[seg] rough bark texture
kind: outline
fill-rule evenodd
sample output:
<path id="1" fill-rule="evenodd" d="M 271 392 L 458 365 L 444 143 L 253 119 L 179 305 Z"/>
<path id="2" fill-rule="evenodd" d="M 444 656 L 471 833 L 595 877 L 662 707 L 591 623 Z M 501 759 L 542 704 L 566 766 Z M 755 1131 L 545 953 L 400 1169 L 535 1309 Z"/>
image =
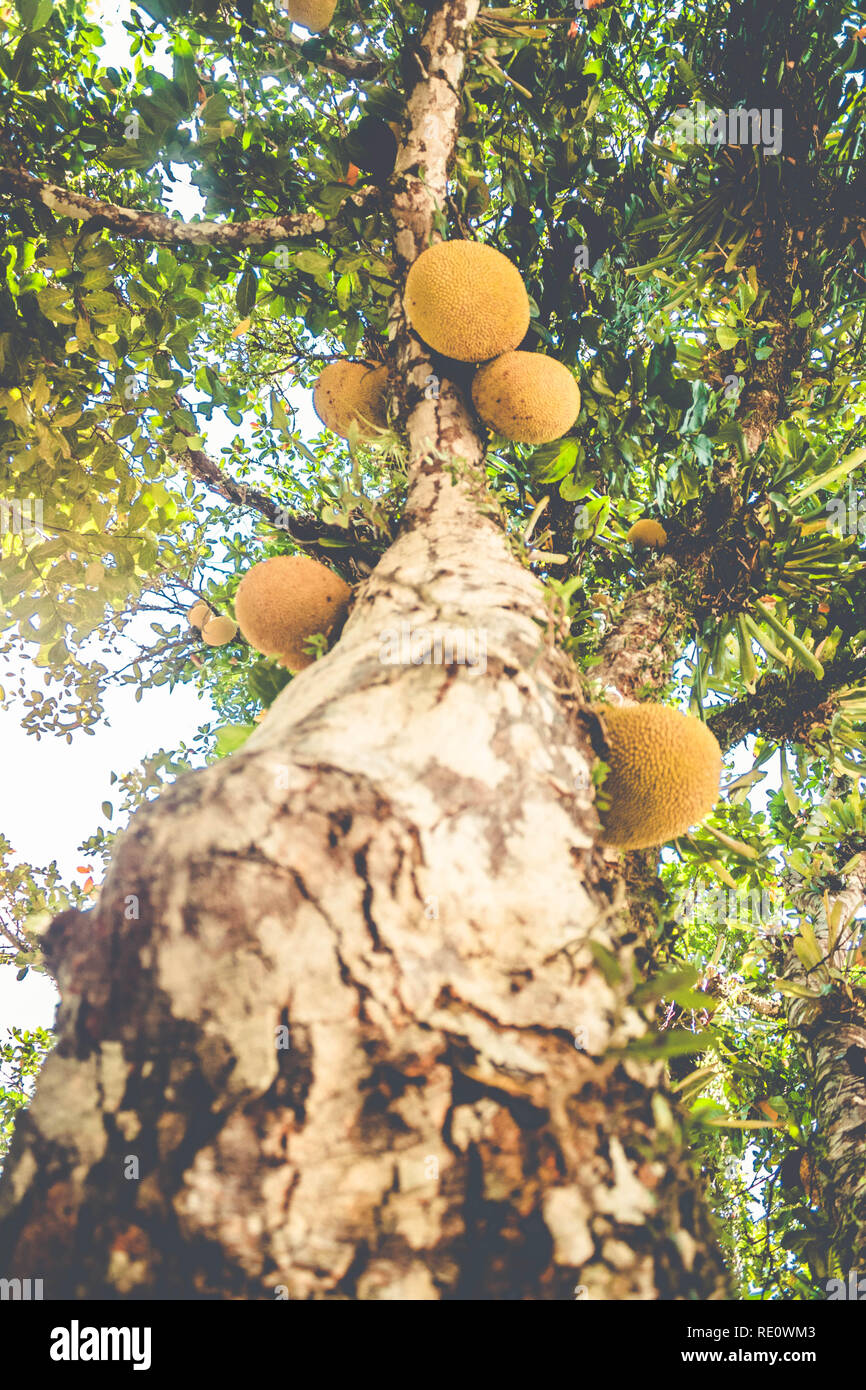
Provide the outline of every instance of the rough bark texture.
<path id="1" fill-rule="evenodd" d="M 239 250 L 254 246 L 277 245 L 288 238 L 307 237 L 325 233 L 329 224 L 322 215 L 314 212 L 288 213 L 273 217 L 233 223 L 208 221 L 188 222 L 161 214 L 112 204 L 37 178 L 24 169 L 0 168 L 0 193 L 12 194 L 43 206 L 60 216 L 83 222 L 96 219 L 113 231 L 133 239 L 152 241 L 159 244 L 220 247 Z M 349 195 L 348 201 L 359 207 L 378 197 L 378 189 L 365 186 Z"/>
<path id="2" fill-rule="evenodd" d="M 43 1273 L 48 1295 L 266 1296 L 281 1285 L 295 1298 L 569 1297 L 577 1284 L 597 1298 L 709 1297 L 720 1272 L 682 1155 L 655 1125 L 651 1101 L 662 1064 L 604 1058 L 605 1051 L 650 1027 L 594 964 L 591 941 L 617 956 L 627 975 L 634 934 L 611 912 L 605 866 L 592 847 L 583 735 L 556 687 L 569 688 L 569 669 L 544 636 L 545 610 L 537 581 L 513 560 L 496 525 L 479 514 L 465 487 L 423 478 L 416 494 L 424 519 L 397 542 L 365 587 L 335 651 L 291 684 L 243 752 L 179 783 L 133 820 L 95 913 L 61 920 L 52 935 L 62 993 L 61 1040 L 19 1131 L 5 1184 L 0 1266 L 20 1276 Z M 382 629 L 474 628 L 487 634 L 487 668 L 382 665 Z M 124 1177 L 130 1154 L 140 1161 L 140 1182 Z M 275 1046 L 279 1025 L 289 1028 L 290 1047 Z"/>
<path id="3" fill-rule="evenodd" d="M 810 672 L 801 669 L 785 675 L 770 673 L 759 681 L 753 694 L 732 701 L 708 716 L 708 723 L 723 749 L 730 749 L 751 734 L 760 733 L 764 738 L 782 743 L 807 743 L 830 723 L 838 707 L 837 694 L 848 686 L 862 681 L 866 672 L 866 659 L 846 652 L 838 659 L 828 664 L 823 679 L 819 680 Z"/>
<path id="4" fill-rule="evenodd" d="M 812 1071 L 815 1113 L 819 1121 L 816 1137 L 820 1178 L 816 1185 L 831 1225 L 834 1250 L 843 1271 L 861 1268 L 866 1255 L 866 1174 L 862 1158 L 866 1135 L 866 1003 L 859 991 L 847 991 L 837 978 L 829 992 L 816 998 L 786 998 L 788 1025 L 804 1038 Z M 816 993 L 827 980 L 827 966 L 848 973 L 852 946 L 863 925 L 852 920 L 866 900 L 866 854 L 862 854 L 859 866 L 848 875 L 844 890 L 827 895 L 831 915 L 838 904 L 841 913 L 832 951 L 829 945 L 827 909 L 822 895 L 803 897 L 798 905 L 809 919 L 825 958 L 814 968 L 808 971 L 792 950 L 784 970 L 785 977 Z"/>
<path id="5" fill-rule="evenodd" d="M 682 602 L 674 600 L 670 582 L 677 572 L 674 560 L 663 558 L 654 568 L 652 581 L 628 598 L 622 614 L 600 648 L 601 663 L 593 671 L 594 677 L 629 699 L 639 698 L 648 689 L 655 692 L 667 683 L 680 641 L 689 623 L 688 610 Z"/>
<path id="6" fill-rule="evenodd" d="M 338 644 L 291 683 L 239 754 L 179 781 L 131 822 L 94 912 L 61 917 L 48 935 L 63 997 L 59 1042 L 19 1127 L 0 1195 L 0 1270 L 11 1277 L 43 1276 L 47 1297 L 262 1297 L 383 1299 L 492 1298 L 703 1298 L 724 1296 L 722 1266 L 681 1140 L 659 1100 L 664 1064 L 621 1052 L 654 1026 L 630 1001 L 633 956 L 641 946 L 615 862 L 597 848 L 587 772 L 592 762 L 573 668 L 555 644 L 541 583 L 515 558 L 484 489 L 481 442 L 460 390 L 446 380 L 436 400 L 422 394 L 431 361 L 394 306 L 394 350 L 411 461 L 405 528 L 360 590 Z M 429 240 L 454 147 L 465 46 L 478 0 L 445 0 L 428 19 L 393 187 L 396 252 L 404 268 Z M 453 639 L 457 651 L 414 665 L 412 639 Z M 461 634 L 475 634 L 475 667 L 459 660 Z"/>

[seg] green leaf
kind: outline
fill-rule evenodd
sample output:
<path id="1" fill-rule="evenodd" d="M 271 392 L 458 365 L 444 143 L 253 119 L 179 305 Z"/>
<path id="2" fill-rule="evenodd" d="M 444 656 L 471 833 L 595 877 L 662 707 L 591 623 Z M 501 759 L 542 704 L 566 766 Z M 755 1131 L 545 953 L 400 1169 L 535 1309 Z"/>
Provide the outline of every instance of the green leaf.
<path id="1" fill-rule="evenodd" d="M 256 729 L 256 724 L 232 724 L 224 725 L 216 731 L 215 751 L 218 757 L 222 757 L 232 753 L 241 747 Z"/>
<path id="2" fill-rule="evenodd" d="M 42 28 L 50 18 L 54 7 L 53 0 L 17 0 L 17 6 L 23 22 L 30 32 L 34 32 Z"/>
<path id="3" fill-rule="evenodd" d="M 579 445 L 578 440 L 567 439 L 552 447 L 551 452 L 547 452 L 550 446 L 542 446 L 535 452 L 532 465 L 533 477 L 536 483 L 556 483 L 570 473 L 575 464 L 578 455 Z"/>
<path id="4" fill-rule="evenodd" d="M 236 291 L 236 306 L 241 317 L 246 317 L 255 305 L 258 286 L 258 275 L 252 267 L 248 266 L 241 276 Z"/>
<path id="5" fill-rule="evenodd" d="M 194 58 L 194 50 L 187 40 L 177 37 L 173 46 L 173 68 L 172 75 L 175 86 L 178 90 L 186 112 L 191 112 L 196 104 L 200 85 Z"/>
<path id="6" fill-rule="evenodd" d="M 822 474 L 798 491 L 790 501 L 791 510 L 797 510 L 804 500 L 821 490 L 828 490 L 855 469 L 862 465 L 866 459 L 866 448 L 861 448 L 854 451 L 839 463 Z"/>
<path id="7" fill-rule="evenodd" d="M 802 806 L 800 800 L 796 793 L 786 760 L 784 746 L 780 746 L 781 774 L 781 786 L 786 803 L 790 812 L 796 816 Z"/>
<path id="8" fill-rule="evenodd" d="M 814 655 L 795 634 L 789 629 L 760 601 L 756 601 L 754 606 L 761 619 L 769 625 L 772 629 L 792 651 L 801 664 L 810 671 L 820 680 L 824 678 L 824 668 Z"/>
<path id="9" fill-rule="evenodd" d="M 600 943 L 591 939 L 588 943 L 590 951 L 608 986 L 617 984 L 623 980 L 622 966 L 616 956 Z"/>
<path id="10" fill-rule="evenodd" d="M 293 260 L 294 265 L 300 270 L 315 276 L 330 275 L 331 262 L 329 257 L 320 252 L 309 249 L 304 249 L 295 254 Z"/>

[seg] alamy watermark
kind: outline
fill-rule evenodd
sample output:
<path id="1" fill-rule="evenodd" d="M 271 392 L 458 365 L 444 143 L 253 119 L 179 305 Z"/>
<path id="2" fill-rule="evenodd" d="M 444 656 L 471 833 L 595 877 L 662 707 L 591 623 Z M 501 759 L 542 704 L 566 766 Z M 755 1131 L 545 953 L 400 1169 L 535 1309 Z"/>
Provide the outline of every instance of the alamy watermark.
<path id="1" fill-rule="evenodd" d="M 43 1299 L 43 1279 L 0 1278 L 0 1301 L 27 1301 Z"/>
<path id="2" fill-rule="evenodd" d="M 152 1331 L 150 1327 L 130 1326 L 109 1327 L 81 1326 L 77 1319 L 72 1319 L 69 1327 L 61 1325 L 52 1329 L 49 1355 L 52 1361 L 118 1361 L 131 1362 L 134 1370 L 148 1370 L 151 1365 L 151 1353 Z"/>
<path id="3" fill-rule="evenodd" d="M 36 533 L 43 527 L 43 500 L 36 498 L 25 498 L 21 499 L 0 500 L 0 536 L 9 534 L 16 535 L 27 535 Z"/>
<path id="4" fill-rule="evenodd" d="M 840 1278 L 832 1278 L 827 1280 L 825 1285 L 828 1301 L 840 1300 L 861 1301 L 866 1300 L 866 1277 L 861 1276 L 859 1270 L 848 1270 L 847 1281 Z"/>
<path id="5" fill-rule="evenodd" d="M 428 664 L 443 665 L 465 665 L 483 673 L 486 669 L 487 648 L 486 633 L 480 629 L 424 627 L 414 628 L 407 621 L 399 628 L 383 629 L 378 636 L 381 644 L 379 659 L 383 664 L 416 665 Z"/>
<path id="6" fill-rule="evenodd" d="M 674 144 L 711 145 L 761 145 L 768 154 L 777 155 L 782 151 L 783 115 L 781 108 L 734 108 L 726 112 L 717 108 L 708 108 L 701 99 L 694 108 L 682 107 L 673 113 L 666 125 L 671 127 L 670 136 Z"/>
<path id="7" fill-rule="evenodd" d="M 828 517 L 828 529 L 842 535 L 855 535 L 866 536 L 866 495 L 859 491 L 855 491 L 852 483 L 849 483 L 847 499 L 841 498 L 832 499 L 825 505 L 825 511 Z"/>
<path id="8" fill-rule="evenodd" d="M 720 925 L 738 923 L 744 926 L 762 926 L 766 929 L 777 920 L 777 911 L 773 893 L 767 890 L 736 891 L 724 889 L 699 888 L 691 890 L 679 897 L 674 915 L 674 921 L 695 924 L 711 924 Z"/>

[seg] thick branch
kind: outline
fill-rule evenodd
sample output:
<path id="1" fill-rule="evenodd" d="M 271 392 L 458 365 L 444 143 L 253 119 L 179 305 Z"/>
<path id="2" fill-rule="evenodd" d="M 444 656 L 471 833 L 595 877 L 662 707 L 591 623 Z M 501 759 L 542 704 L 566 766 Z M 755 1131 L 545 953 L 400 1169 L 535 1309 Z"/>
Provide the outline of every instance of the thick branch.
<path id="1" fill-rule="evenodd" d="M 303 58 L 317 67 L 334 72 L 353 80 L 368 80 L 377 78 L 383 69 L 381 60 L 372 56 L 359 58 L 333 52 L 320 56 L 302 52 L 306 42 L 293 38 L 290 33 L 290 27 L 272 23 L 271 28 L 272 34 Z"/>
<path id="2" fill-rule="evenodd" d="M 243 249 L 251 246 L 277 244 L 288 238 L 312 236 L 324 232 L 329 224 L 318 212 L 293 213 L 236 223 L 186 222 L 160 213 L 123 207 L 72 191 L 35 177 L 27 171 L 0 167 L 0 193 L 8 193 L 42 205 L 58 215 L 82 222 L 98 219 L 113 231 L 133 239 L 145 240 L 167 245 L 187 245 L 234 249 Z M 370 185 L 351 193 L 349 200 L 360 206 L 378 195 L 378 190 Z"/>
<path id="3" fill-rule="evenodd" d="M 866 678 L 866 659 L 847 652 L 826 667 L 823 679 L 819 680 L 808 671 L 799 670 L 792 675 L 770 674 L 764 676 L 757 685 L 754 693 L 736 700 L 710 714 L 708 723 L 723 750 L 728 750 L 750 734 L 758 734 L 776 742 L 806 742 L 811 730 L 827 725 L 835 710 L 834 696 L 852 682 Z"/>

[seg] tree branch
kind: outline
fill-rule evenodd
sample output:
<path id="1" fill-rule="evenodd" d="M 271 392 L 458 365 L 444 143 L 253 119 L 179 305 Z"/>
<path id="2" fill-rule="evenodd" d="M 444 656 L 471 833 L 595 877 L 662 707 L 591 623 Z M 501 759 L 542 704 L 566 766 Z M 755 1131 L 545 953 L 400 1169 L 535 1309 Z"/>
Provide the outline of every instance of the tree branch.
<path id="1" fill-rule="evenodd" d="M 670 582 L 677 573 L 677 565 L 671 557 L 662 557 L 653 567 L 651 580 L 647 587 L 638 590 L 627 599 L 620 617 L 601 643 L 601 664 L 591 674 L 605 685 L 612 685 L 624 696 L 635 699 L 644 688 L 659 690 L 668 682 L 671 668 L 679 647 L 679 641 L 688 625 L 690 616 L 683 603 L 672 601 Z"/>
<path id="2" fill-rule="evenodd" d="M 863 925 L 855 916 L 866 901 L 866 853 L 862 853 L 842 880 L 840 890 L 825 892 L 793 887 L 792 898 L 802 917 L 811 918 L 815 939 L 824 959 L 808 969 L 791 946 L 782 974 L 787 981 L 809 991 L 808 997 L 784 996 L 788 1027 L 802 1038 L 810 1067 L 819 1159 L 817 1191 L 831 1226 L 833 1245 L 843 1269 L 849 1268 L 866 1242 L 866 1185 L 864 1181 L 863 1140 L 866 1127 L 866 1009 L 862 990 L 849 978 L 858 958 L 852 954 Z M 830 920 L 836 927 L 831 935 Z"/>
<path id="3" fill-rule="evenodd" d="M 235 223 L 206 221 L 186 222 L 160 213 L 123 207 L 72 191 L 38 178 L 24 170 L 0 167 L 0 193 L 8 193 L 42 205 L 59 215 L 83 222 L 97 218 L 111 230 L 133 239 L 141 239 L 167 245 L 187 245 L 234 249 L 242 249 L 255 245 L 272 245 L 291 238 L 319 235 L 331 225 L 319 212 L 292 213 Z M 359 207 L 378 196 L 379 190 L 370 184 L 349 194 L 348 200 Z"/>
<path id="4" fill-rule="evenodd" d="M 372 546 L 370 532 L 365 528 L 363 533 L 351 525 L 347 528 L 326 524 L 312 513 L 288 510 L 272 497 L 258 489 L 238 482 L 222 471 L 219 465 L 202 451 L 190 449 L 174 455 L 175 461 L 196 480 L 203 483 L 231 504 L 256 510 L 269 524 L 285 531 L 311 555 L 330 565 L 335 561 L 334 548 L 320 545 L 322 538 L 351 543 L 344 552 L 346 557 L 372 566 L 380 556 Z"/>
<path id="5" fill-rule="evenodd" d="M 270 28 L 273 35 L 307 61 L 320 68 L 335 72 L 350 79 L 367 80 L 377 78 L 382 70 L 382 63 L 380 59 L 373 57 L 358 58 L 331 52 L 325 56 L 313 56 L 302 51 L 306 42 L 291 37 L 288 27 L 272 23 Z"/>
<path id="6" fill-rule="evenodd" d="M 835 709 L 834 696 L 847 685 L 866 678 L 866 657 L 845 653 L 826 667 L 824 678 L 819 681 L 811 672 L 800 670 L 790 676 L 773 673 L 766 675 L 759 681 L 753 694 L 737 699 L 708 715 L 707 723 L 725 752 L 750 734 L 758 734 L 778 742 L 805 742 L 811 728 L 828 724 Z"/>

